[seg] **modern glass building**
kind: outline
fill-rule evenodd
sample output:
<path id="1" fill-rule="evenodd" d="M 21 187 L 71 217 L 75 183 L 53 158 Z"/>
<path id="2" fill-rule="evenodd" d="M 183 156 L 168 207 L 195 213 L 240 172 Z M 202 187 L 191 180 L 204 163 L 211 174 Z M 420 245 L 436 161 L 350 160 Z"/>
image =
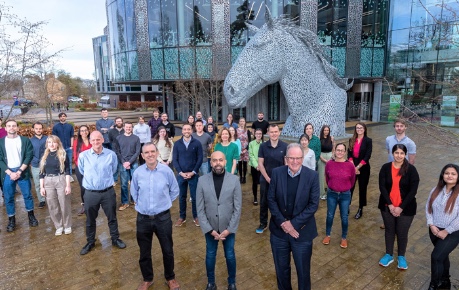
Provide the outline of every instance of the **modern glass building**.
<path id="1" fill-rule="evenodd" d="M 389 82 L 384 88 L 383 103 L 381 114 L 381 119 L 391 119 L 394 115 L 393 107 L 390 102 L 396 97 L 411 108 L 422 117 L 438 122 L 447 113 L 445 101 L 454 103 L 453 116 L 455 118 L 455 108 L 457 104 L 457 82 L 459 74 L 459 28 L 458 23 L 459 3 L 455 0 L 414 0 L 410 1 L 392 0 L 391 5 L 388 38 L 389 39 L 386 75 Z"/>
<path id="2" fill-rule="evenodd" d="M 352 120 L 388 120 L 390 96 L 398 93 L 400 87 L 411 92 L 420 91 L 424 97 L 442 94 L 439 84 L 429 85 L 413 74 L 414 69 L 427 78 L 443 79 L 456 73 L 455 61 L 456 19 L 457 4 L 454 0 L 340 0 L 175 0 L 106 0 L 108 24 L 104 36 L 94 38 L 96 75 L 100 93 L 112 95 L 121 101 L 161 99 L 171 119 L 185 119 L 188 114 L 201 110 L 206 115 L 212 114 L 222 120 L 228 112 L 244 116 L 249 120 L 255 120 L 258 111 L 263 111 L 270 120 L 285 120 L 288 114 L 284 98 L 278 84 L 268 86 L 251 98 L 245 108 L 232 111 L 227 107 L 224 99 L 212 100 L 189 100 L 181 98 L 177 91 L 177 82 L 187 83 L 193 87 L 199 79 L 201 86 L 211 89 L 211 85 L 202 85 L 202 80 L 215 83 L 222 82 L 234 62 L 253 34 L 246 26 L 246 22 L 259 27 L 263 26 L 265 10 L 269 9 L 273 17 L 288 15 L 301 26 L 316 33 L 321 44 L 326 47 L 331 61 L 341 76 L 354 79 L 354 86 L 348 93 L 347 119 Z M 451 5 L 451 9 L 443 8 L 444 4 Z M 439 24 L 435 19 L 448 22 Z M 396 85 L 388 86 L 394 79 Z M 102 52 L 105 44 L 107 53 Z"/>

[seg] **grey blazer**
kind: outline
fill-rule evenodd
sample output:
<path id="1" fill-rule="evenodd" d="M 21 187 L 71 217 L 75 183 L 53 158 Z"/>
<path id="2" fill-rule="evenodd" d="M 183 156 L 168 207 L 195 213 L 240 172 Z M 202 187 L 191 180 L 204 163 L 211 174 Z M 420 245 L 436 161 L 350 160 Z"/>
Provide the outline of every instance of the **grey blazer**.
<path id="1" fill-rule="evenodd" d="M 212 172 L 199 177 L 196 195 L 196 205 L 198 217 L 201 229 L 204 234 L 214 230 L 221 234 L 224 230 L 228 230 L 231 233 L 236 233 L 240 220 L 242 204 L 242 195 L 239 177 L 230 173 L 226 172 L 225 173 L 224 179 L 219 199 L 217 200 L 213 179 Z"/>

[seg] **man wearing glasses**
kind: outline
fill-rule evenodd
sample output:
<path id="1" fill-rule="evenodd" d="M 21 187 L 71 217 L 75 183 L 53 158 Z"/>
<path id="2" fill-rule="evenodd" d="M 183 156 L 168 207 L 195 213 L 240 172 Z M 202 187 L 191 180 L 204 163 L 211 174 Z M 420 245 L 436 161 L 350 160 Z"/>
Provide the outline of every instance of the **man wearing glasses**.
<path id="1" fill-rule="evenodd" d="M 269 228 L 271 233 L 270 239 L 277 278 L 278 289 L 292 289 L 291 278 L 290 255 L 293 255 L 295 265 L 298 278 L 298 289 L 303 290 L 311 289 L 310 272 L 310 264 L 312 253 L 313 240 L 318 234 L 314 215 L 318 208 L 320 190 L 319 186 L 318 173 L 302 165 L 303 159 L 303 152 L 301 146 L 296 143 L 288 144 L 285 159 L 287 166 L 278 167 L 272 170 L 268 195 L 268 201 L 271 218 Z"/>

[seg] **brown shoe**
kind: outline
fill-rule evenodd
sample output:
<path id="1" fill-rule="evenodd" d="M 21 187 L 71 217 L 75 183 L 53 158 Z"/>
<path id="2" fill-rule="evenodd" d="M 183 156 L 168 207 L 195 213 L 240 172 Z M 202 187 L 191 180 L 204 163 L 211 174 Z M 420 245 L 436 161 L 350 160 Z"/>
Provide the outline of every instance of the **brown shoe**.
<path id="1" fill-rule="evenodd" d="M 123 204 L 119 207 L 119 211 L 122 211 L 126 209 L 131 205 L 128 204 Z"/>
<path id="2" fill-rule="evenodd" d="M 344 249 L 346 249 L 348 246 L 347 239 L 341 239 L 340 247 Z"/>
<path id="3" fill-rule="evenodd" d="M 380 229 L 385 229 L 385 225 L 383 224 L 381 224 L 380 227 Z"/>
<path id="4" fill-rule="evenodd" d="M 325 245 L 329 245 L 331 239 L 330 236 L 326 236 L 323 240 L 322 243 Z"/>
<path id="5" fill-rule="evenodd" d="M 200 227 L 200 226 L 198 218 L 194 218 L 194 220 L 193 221 L 196 227 Z"/>
<path id="6" fill-rule="evenodd" d="M 81 208 L 77 213 L 78 216 L 80 216 L 84 214 L 85 212 L 84 204 L 82 202 L 81 206 L 83 206 Z"/>
<path id="7" fill-rule="evenodd" d="M 153 283 L 153 281 L 144 281 L 140 283 L 137 289 L 138 290 L 147 290 Z"/>
<path id="8" fill-rule="evenodd" d="M 168 285 L 169 289 L 172 290 L 180 290 L 180 286 L 178 282 L 174 279 L 166 281 L 166 285 Z"/>
<path id="9" fill-rule="evenodd" d="M 186 221 L 186 219 L 179 218 L 175 224 L 176 227 L 181 227 Z"/>

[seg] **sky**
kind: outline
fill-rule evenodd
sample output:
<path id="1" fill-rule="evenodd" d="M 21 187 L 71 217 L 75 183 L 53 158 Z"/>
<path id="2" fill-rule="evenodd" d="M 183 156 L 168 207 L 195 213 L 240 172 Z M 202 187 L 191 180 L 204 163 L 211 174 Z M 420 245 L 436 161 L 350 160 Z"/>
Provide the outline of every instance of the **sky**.
<path id="1" fill-rule="evenodd" d="M 107 25 L 105 5 L 105 0 L 0 0 L 7 6 L 12 7 L 10 12 L 15 14 L 32 22 L 47 21 L 48 23 L 43 30 L 45 36 L 52 45 L 49 49 L 51 52 L 66 48 L 68 48 L 57 62 L 56 68 L 64 70 L 68 72 L 74 77 L 80 77 L 84 79 L 93 79 L 94 67 L 94 62 L 92 46 L 92 38 L 103 35 L 103 29 Z"/>

